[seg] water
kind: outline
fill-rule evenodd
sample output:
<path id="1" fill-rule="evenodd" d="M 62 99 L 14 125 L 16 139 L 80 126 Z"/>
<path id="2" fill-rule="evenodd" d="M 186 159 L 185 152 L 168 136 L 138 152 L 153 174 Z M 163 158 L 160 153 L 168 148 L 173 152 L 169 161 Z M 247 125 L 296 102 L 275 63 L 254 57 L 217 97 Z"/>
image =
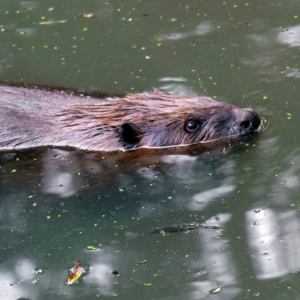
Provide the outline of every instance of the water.
<path id="1" fill-rule="evenodd" d="M 1 157 L 0 248 L 0 283 L 2 299 L 94 299 L 99 298 L 136 299 L 299 299 L 300 242 L 299 237 L 299 184 L 300 150 L 298 140 L 299 117 L 299 71 L 300 21 L 298 1 L 176 1 L 68 1 L 3 1 L 0 8 L 0 80 L 96 90 L 111 93 L 142 92 L 155 86 L 170 94 L 189 95 L 205 94 L 200 78 L 210 96 L 222 101 L 253 108 L 268 121 L 268 127 L 255 142 L 224 154 L 220 151 L 206 152 L 199 157 L 177 156 L 150 157 L 136 161 L 119 160 L 110 154 L 92 154 L 60 149 L 46 149 L 35 152 L 18 152 Z M 220 226 L 220 230 L 201 228 L 187 233 L 147 234 L 155 229 L 190 222 L 204 223 Z M 78 258 L 86 270 L 75 284 L 67 286 L 67 279 Z M 50 21 L 67 21 L 63 23 L 39 25 Z M 82 14 L 94 14 L 90 19 Z"/>

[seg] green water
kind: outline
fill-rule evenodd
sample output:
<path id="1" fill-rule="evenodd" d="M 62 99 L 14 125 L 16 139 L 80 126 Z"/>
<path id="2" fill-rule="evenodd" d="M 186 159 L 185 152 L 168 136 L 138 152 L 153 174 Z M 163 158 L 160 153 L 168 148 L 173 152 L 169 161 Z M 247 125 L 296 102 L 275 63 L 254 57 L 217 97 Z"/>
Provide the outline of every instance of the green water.
<path id="1" fill-rule="evenodd" d="M 111 93 L 142 92 L 154 86 L 172 94 L 187 95 L 205 94 L 199 76 L 209 95 L 219 100 L 255 109 L 269 124 L 256 143 L 224 154 L 214 151 L 199 157 L 167 156 L 134 163 L 113 160 L 108 153 L 104 160 L 74 151 L 50 149 L 34 153 L 18 153 L 2 156 L 0 162 L 0 277 L 1 299 L 96 299 L 100 298 L 133 299 L 300 299 L 300 222 L 299 187 L 300 165 L 299 128 L 299 90 L 300 2 L 295 0 L 277 1 L 158 1 L 154 2 L 144 1 L 14 1 L 2 0 L 0 8 L 0 80 L 96 90 Z M 147 234 L 153 230 L 191 222 L 204 222 L 221 227 L 219 231 L 201 228 L 187 233 Z M 79 258 L 85 270 L 78 282 L 68 286 L 66 281 Z M 50 21 L 61 21 L 65 23 L 39 24 Z M 94 14 L 89 19 L 83 15 Z M 118 270 L 118 276 L 111 273 Z"/>

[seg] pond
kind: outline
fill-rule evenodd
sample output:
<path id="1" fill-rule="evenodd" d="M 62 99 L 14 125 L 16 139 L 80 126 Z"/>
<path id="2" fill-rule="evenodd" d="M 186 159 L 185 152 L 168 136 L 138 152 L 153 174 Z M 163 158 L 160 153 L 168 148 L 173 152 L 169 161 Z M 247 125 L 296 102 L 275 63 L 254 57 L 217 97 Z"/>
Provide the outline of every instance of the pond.
<path id="1" fill-rule="evenodd" d="M 88 0 L 14 1 L 2 0 L 0 10 L 0 81 L 33 84 L 99 91 L 113 94 L 140 93 L 156 87 L 167 93 L 187 96 L 208 95 L 217 100 L 255 109 L 267 125 L 257 140 L 233 149 L 206 151 L 201 156 L 167 155 L 132 161 L 117 158 L 109 153 L 91 153 L 65 149 L 41 149 L 0 154 L 0 286 L 3 299 L 101 299 L 113 297 L 117 299 L 181 299 L 300 299 L 300 206 L 299 202 L 300 158 L 299 132 L 300 120 L 299 84 L 300 2 L 295 0 L 271 1 L 162 0 L 156 1 L 105 1 Z M 74 284 L 67 284 L 72 269 L 79 259 L 84 271 Z M 190 230 L 174 231 L 187 228 L 182 224 L 203 224 L 207 225 L 191 225 Z"/>

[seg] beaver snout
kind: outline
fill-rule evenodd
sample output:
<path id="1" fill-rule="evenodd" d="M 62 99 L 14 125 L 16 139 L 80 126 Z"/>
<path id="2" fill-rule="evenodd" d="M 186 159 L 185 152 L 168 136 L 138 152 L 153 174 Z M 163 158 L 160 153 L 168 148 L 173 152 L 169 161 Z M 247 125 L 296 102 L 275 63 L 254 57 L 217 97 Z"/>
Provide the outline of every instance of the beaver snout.
<path id="1" fill-rule="evenodd" d="M 256 112 L 252 109 L 248 108 L 244 109 L 242 109 L 242 114 L 239 121 L 240 132 L 243 134 L 251 133 L 256 132 L 259 130 L 261 123 L 261 121 L 259 117 Z"/>

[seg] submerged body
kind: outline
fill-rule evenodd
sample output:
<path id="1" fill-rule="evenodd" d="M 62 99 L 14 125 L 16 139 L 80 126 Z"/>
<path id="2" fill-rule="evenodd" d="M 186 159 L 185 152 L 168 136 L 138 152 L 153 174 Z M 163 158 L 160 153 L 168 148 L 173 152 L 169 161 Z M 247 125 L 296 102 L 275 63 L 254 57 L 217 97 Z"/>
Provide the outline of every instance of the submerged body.
<path id="1" fill-rule="evenodd" d="M 207 97 L 188 97 L 168 95 L 154 88 L 151 94 L 131 94 L 123 98 L 116 97 L 101 99 L 77 93 L 39 88 L 28 88 L 20 86 L 0 85 L 0 150 L 15 150 L 50 146 L 59 147 L 73 147 L 79 149 L 93 151 L 121 151 L 142 148 L 161 148 L 191 145 L 215 140 L 226 137 L 238 136 L 259 131 L 260 127 L 260 120 L 258 116 L 252 109 L 242 108 L 226 103 L 219 102 Z"/>

